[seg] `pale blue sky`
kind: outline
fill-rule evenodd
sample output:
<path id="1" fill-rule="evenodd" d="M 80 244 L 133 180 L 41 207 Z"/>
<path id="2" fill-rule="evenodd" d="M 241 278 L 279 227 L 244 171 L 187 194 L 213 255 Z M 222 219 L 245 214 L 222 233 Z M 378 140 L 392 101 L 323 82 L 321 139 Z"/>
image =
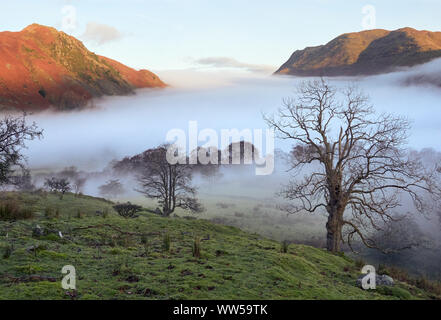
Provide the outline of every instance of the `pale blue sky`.
<path id="1" fill-rule="evenodd" d="M 441 0 L 403 0 L 397 1 L 373 0 L 369 1 L 347 0 L 272 0 L 119 0 L 91 0 L 87 1 L 73 0 L 15 0 L 2 3 L 0 14 L 0 30 L 17 31 L 34 22 L 63 29 L 62 21 L 68 14 L 62 8 L 69 4 L 76 9 L 76 29 L 64 30 L 82 40 L 89 49 L 99 54 L 105 55 L 137 68 L 148 68 L 154 71 L 169 69 L 182 69 L 197 66 L 193 60 L 217 57 L 230 58 L 247 65 L 263 65 L 277 67 L 285 61 L 294 50 L 325 43 L 342 33 L 362 30 L 362 8 L 366 5 L 373 5 L 376 10 L 376 28 L 395 29 L 406 26 L 434 31 L 441 31 Z M 88 22 L 100 26 L 85 34 Z M 103 37 L 94 39 L 94 35 Z"/>

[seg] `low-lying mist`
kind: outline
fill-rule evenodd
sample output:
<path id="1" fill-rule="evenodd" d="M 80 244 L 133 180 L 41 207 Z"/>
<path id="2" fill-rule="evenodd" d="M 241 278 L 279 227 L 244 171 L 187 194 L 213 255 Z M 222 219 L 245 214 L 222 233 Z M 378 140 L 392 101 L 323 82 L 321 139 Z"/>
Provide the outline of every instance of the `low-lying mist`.
<path id="1" fill-rule="evenodd" d="M 210 128 L 218 132 L 222 129 L 267 129 L 262 115 L 273 113 L 281 106 L 283 98 L 293 96 L 297 85 L 308 79 L 278 76 L 219 76 L 206 72 L 182 72 L 166 74 L 172 87 L 160 90 L 140 90 L 133 96 L 104 98 L 95 101 L 95 109 L 66 113 L 45 112 L 29 116 L 44 130 L 44 139 L 30 142 L 26 154 L 32 172 L 42 174 L 37 184 L 42 185 L 44 176 L 59 171 L 64 167 L 74 166 L 89 176 L 82 192 L 99 196 L 99 187 L 111 179 L 121 179 L 125 192 L 114 200 L 124 201 L 128 200 L 152 207 L 156 205 L 135 191 L 137 185 L 134 176 L 118 177 L 109 169 L 109 162 L 132 156 L 164 143 L 167 131 L 176 128 L 188 131 L 188 121 L 197 121 L 199 130 Z M 278 206 L 284 201 L 276 196 L 282 184 L 286 183 L 290 177 L 286 163 L 277 157 L 280 153 L 276 153 L 276 165 L 274 173 L 268 176 L 256 176 L 252 168 L 241 166 L 232 166 L 221 169 L 218 175 L 211 176 L 195 175 L 194 183 L 198 188 L 200 198 L 207 210 L 201 216 L 223 223 L 231 224 L 279 240 L 288 240 L 321 246 L 324 242 L 325 221 L 324 216 L 301 215 L 289 218 Z M 408 142 L 411 149 L 419 151 L 429 164 L 440 160 L 441 142 L 441 90 L 436 80 L 441 69 L 441 58 L 425 65 L 379 76 L 328 79 L 332 84 L 341 87 L 354 83 L 369 97 L 376 111 L 402 115 L 413 121 Z M 430 249 L 419 261 L 429 262 L 427 269 L 433 274 L 434 265 L 440 261 L 432 259 L 435 252 L 441 252 L 440 246 L 438 212 L 432 212 L 424 218 L 419 216 L 412 220 L 422 234 L 427 236 L 438 251 Z M 276 140 L 275 148 L 287 152 L 292 146 L 289 142 Z M 384 258 L 375 256 L 379 262 Z M 404 210 L 409 210 L 404 202 Z M 404 258 L 398 255 L 397 261 Z"/>
<path id="2" fill-rule="evenodd" d="M 293 95 L 296 87 L 304 78 L 272 76 L 233 76 L 227 79 L 221 76 L 218 85 L 191 87 L 182 75 L 177 78 L 169 77 L 177 82 L 168 88 L 160 90 L 139 90 L 136 95 L 121 97 L 104 98 L 96 101 L 94 110 L 66 113 L 55 113 L 47 112 L 36 114 L 30 117 L 44 130 L 44 140 L 31 142 L 26 152 L 31 168 L 60 168 L 66 166 L 75 165 L 82 169 L 97 170 L 102 168 L 112 159 L 136 154 L 164 142 L 167 131 L 176 128 L 187 130 L 189 121 L 194 120 L 198 121 L 199 129 L 210 128 L 217 130 L 235 128 L 242 129 L 267 128 L 261 113 L 271 113 L 281 106 L 282 99 Z M 405 80 L 428 67 L 422 66 L 415 69 L 377 76 L 356 78 L 336 78 L 330 80 L 334 85 L 343 86 L 355 82 L 370 98 L 375 109 L 380 112 L 388 112 L 400 114 L 413 120 L 413 127 L 409 141 L 411 147 L 418 149 L 430 147 L 441 150 L 441 129 L 439 121 L 441 114 L 439 106 L 441 99 L 441 89 L 433 86 L 405 85 Z M 190 81 L 197 77 L 201 83 L 207 77 L 207 82 L 214 83 L 214 73 L 194 72 Z M 430 63 L 430 70 L 441 70 L 441 59 Z M 290 146 L 276 140 L 276 148 L 286 149 Z"/>

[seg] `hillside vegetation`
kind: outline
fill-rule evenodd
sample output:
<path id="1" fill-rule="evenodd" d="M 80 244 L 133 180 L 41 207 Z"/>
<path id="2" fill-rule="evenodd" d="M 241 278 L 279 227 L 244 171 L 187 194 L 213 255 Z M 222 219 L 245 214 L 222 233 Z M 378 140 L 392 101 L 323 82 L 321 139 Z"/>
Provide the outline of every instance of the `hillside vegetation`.
<path id="1" fill-rule="evenodd" d="M 343 255 L 333 255 L 323 250 L 308 246 L 291 244 L 285 254 L 280 243 L 227 226 L 215 224 L 205 220 L 178 217 L 164 218 L 143 209 L 135 218 L 121 218 L 112 208 L 113 204 L 106 200 L 80 195 L 66 194 L 62 200 L 56 195 L 43 192 L 31 193 L 2 193 L 0 221 L 0 299 L 419 299 L 438 298 L 432 294 L 402 282 L 391 288 L 379 288 L 375 291 L 364 291 L 354 285 L 362 266 Z M 61 270 L 64 265 L 74 265 L 77 275 L 77 290 L 64 290 L 61 286 Z M 4 212 L 18 205 L 15 209 L 27 212 L 19 221 L 10 220 Z M 43 235 L 39 235 L 34 231 L 38 224 L 42 230 L 50 230 Z"/>

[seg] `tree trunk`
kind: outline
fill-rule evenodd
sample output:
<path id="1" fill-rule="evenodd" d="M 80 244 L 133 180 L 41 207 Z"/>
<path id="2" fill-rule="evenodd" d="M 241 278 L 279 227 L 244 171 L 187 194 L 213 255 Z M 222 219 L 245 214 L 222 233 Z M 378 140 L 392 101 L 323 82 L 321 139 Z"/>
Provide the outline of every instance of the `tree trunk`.
<path id="1" fill-rule="evenodd" d="M 334 213 L 330 213 L 328 217 L 328 221 L 326 225 L 327 231 L 327 250 L 331 252 L 339 252 L 340 250 L 341 238 L 341 230 L 342 226 L 339 215 L 337 212 L 332 212 Z"/>
<path id="2" fill-rule="evenodd" d="M 170 211 L 167 205 L 164 205 L 163 207 L 162 214 L 164 217 L 168 217 L 170 215 Z"/>

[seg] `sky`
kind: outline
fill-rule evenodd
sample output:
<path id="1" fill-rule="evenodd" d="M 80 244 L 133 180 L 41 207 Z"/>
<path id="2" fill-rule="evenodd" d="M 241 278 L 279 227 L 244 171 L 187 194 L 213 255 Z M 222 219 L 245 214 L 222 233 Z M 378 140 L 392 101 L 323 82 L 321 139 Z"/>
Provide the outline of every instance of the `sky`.
<path id="1" fill-rule="evenodd" d="M 191 69 L 233 69 L 254 72 L 271 73 L 287 60 L 294 50 L 325 43 L 343 33 L 375 28 L 397 29 L 405 26 L 433 31 L 441 31 L 439 15 L 441 11 L 441 0 L 364 1 L 330 0 L 220 0 L 69 0 L 21 0 L 7 1 L 3 0 L 0 13 L 0 31 L 17 31 L 34 22 L 60 29 L 82 40 L 89 50 L 115 59 L 135 68 L 146 68 L 153 71 Z"/>

